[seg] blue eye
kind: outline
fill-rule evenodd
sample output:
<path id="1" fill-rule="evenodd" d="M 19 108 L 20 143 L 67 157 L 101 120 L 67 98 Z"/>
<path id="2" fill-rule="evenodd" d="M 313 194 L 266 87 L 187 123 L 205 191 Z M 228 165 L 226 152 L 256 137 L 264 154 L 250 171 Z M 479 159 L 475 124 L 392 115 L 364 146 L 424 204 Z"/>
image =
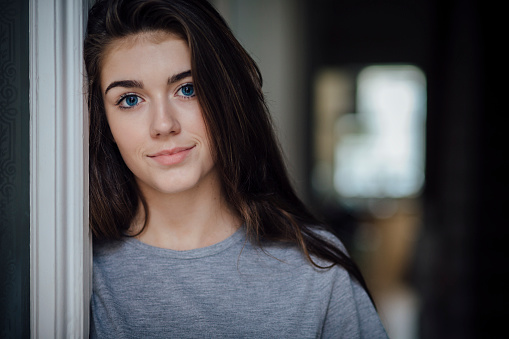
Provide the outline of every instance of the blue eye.
<path id="1" fill-rule="evenodd" d="M 184 85 L 179 89 L 178 94 L 183 96 L 186 97 L 192 97 L 195 95 L 194 86 L 191 84 L 188 84 Z"/>
<path id="2" fill-rule="evenodd" d="M 123 101 L 125 104 L 124 108 L 125 107 L 131 107 L 136 106 L 139 102 L 139 97 L 135 95 L 128 95 L 124 97 L 121 102 Z"/>

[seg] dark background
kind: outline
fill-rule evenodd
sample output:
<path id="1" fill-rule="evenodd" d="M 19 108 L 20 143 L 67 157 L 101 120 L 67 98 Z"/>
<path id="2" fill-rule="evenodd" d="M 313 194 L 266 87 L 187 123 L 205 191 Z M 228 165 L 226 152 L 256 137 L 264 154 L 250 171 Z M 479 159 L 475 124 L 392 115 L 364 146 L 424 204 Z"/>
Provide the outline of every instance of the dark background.
<path id="1" fill-rule="evenodd" d="M 28 52 L 29 22 L 28 1 L 16 1 L 0 0 L 0 338 L 30 338 L 30 255 L 29 246 L 30 242 L 29 160 L 29 56 Z"/>
<path id="2" fill-rule="evenodd" d="M 508 233 L 506 198 L 508 165 L 506 142 L 503 137 L 506 131 L 505 121 L 506 109 L 500 105 L 503 79 L 495 80 L 493 74 L 501 74 L 503 66 L 490 58 L 497 43 L 495 26 L 496 22 L 491 14 L 495 9 L 485 2 L 473 0 L 390 0 L 386 1 L 364 0 L 315 0 L 306 2 L 307 54 L 309 83 L 313 74 L 322 67 L 378 63 L 404 63 L 415 64 L 423 70 L 427 78 L 428 103 L 427 120 L 426 183 L 422 197 L 423 209 L 423 223 L 409 276 L 421 297 L 419 333 L 421 338 L 493 338 L 502 337 L 506 312 L 507 263 L 504 249 Z"/>

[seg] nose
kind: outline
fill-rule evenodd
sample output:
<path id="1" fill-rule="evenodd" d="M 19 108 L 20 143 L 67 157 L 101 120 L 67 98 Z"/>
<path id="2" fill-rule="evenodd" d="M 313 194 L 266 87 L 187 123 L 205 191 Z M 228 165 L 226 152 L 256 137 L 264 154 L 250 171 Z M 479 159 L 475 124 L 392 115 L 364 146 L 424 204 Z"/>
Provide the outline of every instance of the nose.
<path id="1" fill-rule="evenodd" d="M 153 138 L 180 133 L 181 127 L 176 114 L 175 108 L 169 103 L 167 99 L 162 98 L 162 99 L 153 102 L 151 115 L 152 121 L 151 120 L 150 133 Z"/>

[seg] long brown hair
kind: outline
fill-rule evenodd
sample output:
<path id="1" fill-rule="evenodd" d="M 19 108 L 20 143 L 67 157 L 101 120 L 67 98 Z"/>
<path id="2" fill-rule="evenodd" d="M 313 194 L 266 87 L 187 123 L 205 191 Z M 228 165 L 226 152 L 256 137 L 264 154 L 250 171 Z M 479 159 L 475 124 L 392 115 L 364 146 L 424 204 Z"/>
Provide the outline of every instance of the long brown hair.
<path id="1" fill-rule="evenodd" d="M 235 38 L 223 19 L 206 0 L 98 0 L 90 11 L 84 48 L 84 56 L 88 80 L 88 101 L 90 113 L 90 225 L 96 239 L 109 240 L 119 239 L 126 234 L 141 203 L 148 214 L 148 208 L 136 185 L 133 175 L 124 163 L 117 147 L 113 141 L 105 115 L 100 85 L 101 62 L 106 49 L 114 40 L 139 33 L 162 30 L 176 34 L 186 40 L 191 50 L 191 65 L 193 81 L 214 151 L 213 155 L 222 183 L 222 187 L 226 200 L 243 220 L 251 241 L 260 246 L 266 240 L 295 243 L 314 266 L 322 268 L 311 256 L 323 259 L 331 263 L 330 267 L 337 264 L 345 268 L 366 288 L 362 275 L 355 264 L 341 249 L 317 235 L 313 230 L 321 224 L 308 210 L 297 196 L 289 180 L 280 148 L 273 131 L 272 124 L 262 91 L 262 77 L 256 64 Z"/>

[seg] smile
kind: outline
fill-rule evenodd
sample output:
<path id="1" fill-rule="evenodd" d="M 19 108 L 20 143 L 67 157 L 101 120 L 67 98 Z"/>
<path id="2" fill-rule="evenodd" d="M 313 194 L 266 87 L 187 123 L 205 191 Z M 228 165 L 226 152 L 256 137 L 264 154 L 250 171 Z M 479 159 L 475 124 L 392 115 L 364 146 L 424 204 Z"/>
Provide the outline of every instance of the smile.
<path id="1" fill-rule="evenodd" d="M 147 156 L 152 159 L 158 163 L 165 166 L 174 165 L 180 163 L 185 160 L 187 156 L 195 146 L 195 145 L 189 147 L 179 147 L 168 150 L 164 150 L 154 154 Z"/>

